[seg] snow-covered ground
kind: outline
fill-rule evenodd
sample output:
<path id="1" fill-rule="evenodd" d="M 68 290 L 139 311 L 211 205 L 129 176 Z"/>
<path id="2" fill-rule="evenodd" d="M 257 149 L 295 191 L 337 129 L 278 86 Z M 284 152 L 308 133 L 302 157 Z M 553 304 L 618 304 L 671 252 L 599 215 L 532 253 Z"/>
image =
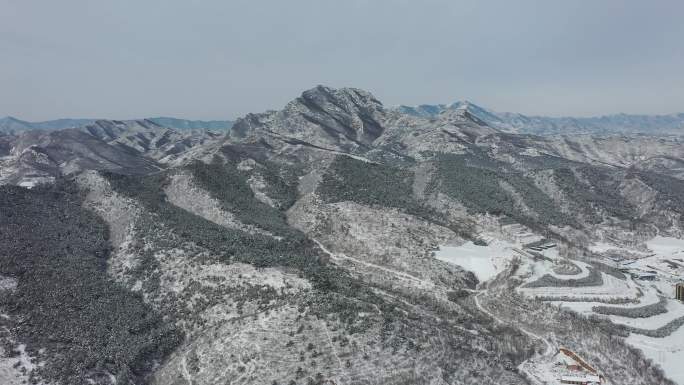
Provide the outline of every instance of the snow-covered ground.
<path id="1" fill-rule="evenodd" d="M 529 273 L 529 277 L 527 277 L 526 282 L 531 282 L 536 280 L 547 274 L 563 280 L 574 279 L 572 280 L 581 279 L 587 277 L 590 273 L 589 269 L 590 265 L 584 262 L 575 260 L 570 260 L 568 261 L 581 269 L 580 273 L 573 275 L 557 274 L 554 270 L 555 261 L 560 258 L 559 257 L 557 248 L 550 248 L 539 253 L 551 260 L 539 260 L 535 261 L 529 260 L 524 261 L 525 263 L 525 267 Z"/>
<path id="2" fill-rule="evenodd" d="M 684 281 L 684 240 L 668 237 L 663 237 L 659 236 L 645 242 L 650 252 L 646 255 L 628 266 L 638 271 L 654 271 L 657 275 L 657 280 L 647 284 L 655 290 L 660 291 L 661 295 L 668 297 L 673 297 L 674 287 L 677 283 Z"/>
<path id="3" fill-rule="evenodd" d="M 684 240 L 662 237 L 657 237 L 635 248 L 603 243 L 592 246 L 591 250 L 597 253 L 611 251 L 613 255 L 622 253 L 630 259 L 637 258 L 630 267 L 636 271 L 655 271 L 658 278 L 654 281 L 640 281 L 626 274 L 623 279 L 601 272 L 603 284 L 595 286 L 575 287 L 550 287 L 528 288 L 520 286 L 517 290 L 526 296 L 565 299 L 565 301 L 553 301 L 549 302 L 586 315 L 594 314 L 592 308 L 596 306 L 634 308 L 658 303 L 662 296 L 669 298 L 666 313 L 644 318 L 633 318 L 609 315 L 612 322 L 640 329 L 657 329 L 684 315 L 684 304 L 673 299 L 673 287 L 676 282 L 684 280 Z M 550 248 L 538 252 L 546 258 L 535 257 L 527 250 L 523 252 L 521 244 L 487 237 L 488 246 L 478 246 L 470 242 L 457 246 L 442 246 L 435 254 L 437 259 L 458 265 L 474 273 L 480 281 L 487 281 L 503 270 L 514 256 L 523 258 L 517 274 L 526 283 L 532 282 L 548 274 L 560 280 L 583 279 L 590 275 L 590 269 L 596 269 L 590 263 L 561 257 L 558 248 Z M 684 383 L 684 326 L 666 338 L 653 338 L 631 333 L 627 341 L 661 366 L 669 378 L 680 384 Z M 557 363 L 544 356 L 526 363 L 526 373 L 531 373 L 539 380 L 556 382 L 559 375 Z M 555 273 L 560 263 L 572 263 L 581 270 L 577 275 L 567 275 Z M 626 299 L 632 302 L 611 304 L 604 303 L 614 299 Z M 610 265 L 615 262 L 607 258 L 601 262 Z"/>
<path id="4" fill-rule="evenodd" d="M 539 287 L 527 288 L 523 285 L 516 290 L 529 297 L 552 297 L 560 299 L 569 297 L 575 299 L 587 299 L 587 301 L 594 299 L 608 300 L 619 299 L 633 299 L 638 297 L 637 285 L 628 280 L 622 280 L 601 272 L 603 284 L 598 286 L 564 287 Z M 519 273 L 526 283 L 534 282 L 545 275 L 549 275 L 561 280 L 574 280 L 586 278 L 590 273 L 591 265 L 585 262 L 576 260 L 565 260 L 581 268 L 581 273 L 574 275 L 566 275 L 554 273 L 554 266 L 560 259 L 557 248 L 550 248 L 539 253 L 548 259 L 537 259 L 527 258 L 523 260 Z M 563 302 L 562 305 L 582 313 L 591 312 L 592 307 L 603 303 L 579 302 Z M 657 296 L 653 295 L 653 302 L 657 302 Z M 561 304 L 560 300 L 557 304 Z"/>
<path id="5" fill-rule="evenodd" d="M 20 344 L 17 348 L 18 355 L 14 356 L 8 356 L 4 351 L 2 347 L 0 347 L 0 382 L 4 385 L 18 385 L 30 383 L 28 374 L 37 366 L 31 360 L 25 349 L 27 347 L 23 344 Z M 22 371 L 22 368 L 26 369 L 26 372 Z"/>
<path id="6" fill-rule="evenodd" d="M 628 266 L 636 271 L 655 271 L 658 278 L 652 282 L 628 280 L 639 286 L 643 294 L 639 304 L 615 305 L 610 306 L 638 307 L 657 302 L 659 295 L 668 298 L 667 307 L 668 312 L 646 318 L 633 318 L 614 316 L 609 316 L 612 322 L 643 329 L 657 329 L 677 318 L 684 316 L 684 303 L 674 300 L 674 284 L 684 281 L 684 239 L 658 236 L 645 242 L 639 249 L 627 248 L 606 243 L 600 243 L 589 247 L 593 251 L 599 253 L 611 250 L 625 251 L 638 258 L 635 262 Z M 684 327 L 681 327 L 672 334 L 664 338 L 655 338 L 633 333 L 626 339 L 628 343 L 642 350 L 646 356 L 661 366 L 668 377 L 679 384 L 684 384 Z M 569 303 L 563 305 L 585 314 L 590 314 L 593 303 Z"/>
<path id="7" fill-rule="evenodd" d="M 5 277 L 1 275 L 0 276 L 0 291 L 7 290 L 12 290 L 16 288 L 17 284 L 17 283 L 16 279 L 9 277 Z"/>
<path id="8" fill-rule="evenodd" d="M 632 333 L 627 339 L 627 342 L 637 348 L 641 349 L 647 357 L 651 359 L 662 367 L 668 377 L 679 384 L 684 384 L 684 327 L 680 327 L 678 330 L 666 338 L 654 338 Z"/>
<path id="9" fill-rule="evenodd" d="M 605 259 L 596 261 L 610 266 L 616 263 L 608 257 L 618 255 L 634 261 L 629 267 L 634 272 L 654 271 L 657 275 L 656 281 L 642 281 L 624 273 L 624 280 L 601 271 L 602 284 L 594 286 L 572 287 L 517 287 L 518 292 L 530 297 L 554 298 L 559 300 L 548 302 L 587 315 L 595 314 L 591 308 L 597 306 L 636 308 L 658 303 L 661 297 L 667 297 L 667 313 L 645 318 L 635 318 L 600 315 L 609 318 L 612 322 L 640 329 L 657 329 L 684 315 L 684 303 L 674 300 L 673 287 L 676 282 L 684 281 L 684 240 L 662 237 L 657 237 L 636 247 L 603 243 L 590 246 L 591 251 L 599 254 L 607 252 Z M 559 248 L 555 247 L 533 253 L 519 244 L 486 237 L 489 246 L 478 246 L 470 242 L 457 246 L 443 246 L 436 254 L 436 258 L 455 264 L 474 272 L 482 282 L 490 279 L 500 272 L 513 257 L 520 257 L 520 265 L 515 274 L 526 283 L 533 282 L 547 274 L 561 280 L 575 280 L 587 278 L 593 269 L 592 262 L 571 259 L 559 256 Z M 654 338 L 633 334 L 627 339 L 628 343 L 644 351 L 645 355 L 661 365 L 666 375 L 677 383 L 684 384 L 684 326 L 666 338 Z M 560 366 L 548 357 L 537 356 L 521 366 L 521 371 L 541 382 L 558 383 Z M 558 274 L 570 263 L 579 268 L 579 274 Z M 617 299 L 630 301 L 626 303 L 609 303 Z"/>
<path id="10" fill-rule="evenodd" d="M 460 266 L 467 270 L 472 271 L 481 282 L 489 280 L 505 269 L 507 263 L 512 257 L 514 253 L 512 249 L 515 245 L 505 241 L 492 239 L 487 246 L 479 246 L 470 241 L 460 246 L 441 246 L 435 257 L 440 260 L 455 264 Z"/>
<path id="11" fill-rule="evenodd" d="M 642 329 L 657 329 L 677 318 L 684 316 L 684 303 L 672 299 L 674 283 L 684 280 L 684 240 L 662 237 L 657 237 L 636 248 L 627 248 L 606 243 L 591 246 L 593 252 L 623 251 L 637 260 L 629 267 L 641 271 L 655 271 L 658 278 L 654 281 L 639 281 L 626 274 L 623 280 L 602 272 L 603 285 L 579 287 L 561 287 L 517 288 L 522 293 L 530 297 L 572 298 L 574 301 L 554 301 L 550 302 L 586 315 L 593 314 L 592 307 L 603 306 L 633 308 L 658 303 L 660 296 L 670 298 L 667 303 L 667 313 L 645 318 L 636 318 L 609 316 L 612 322 Z M 536 258 L 520 250 L 521 245 L 497 239 L 487 238 L 488 246 L 478 246 L 470 242 L 457 246 L 442 246 L 436 254 L 436 258 L 462 267 L 475 273 L 480 281 L 489 280 L 504 269 L 513 256 L 523 256 L 518 274 L 526 283 L 534 281 L 547 274 L 563 280 L 586 278 L 590 273 L 591 264 L 576 260 L 564 260 L 580 267 L 581 273 L 574 275 L 555 274 L 554 268 L 561 259 L 556 248 L 547 249 L 540 252 L 546 259 Z M 628 343 L 644 351 L 645 355 L 661 365 L 667 376 L 678 383 L 684 384 L 684 327 L 681 327 L 670 336 L 663 338 L 654 338 L 633 334 L 627 339 Z M 535 364 L 537 374 L 544 373 L 549 380 L 557 380 L 556 368 L 548 361 L 549 367 L 543 367 L 543 360 Z M 604 300 L 619 299 L 628 299 L 634 302 L 620 304 L 609 304 L 590 300 Z M 603 263 L 612 264 L 612 260 L 606 259 Z"/>
<path id="12" fill-rule="evenodd" d="M 667 257 L 684 258 L 684 239 L 679 239 L 668 237 L 657 236 L 652 239 L 645 242 L 647 247 L 651 250 L 656 254 L 662 257 Z"/>
<path id="13" fill-rule="evenodd" d="M 577 361 L 559 351 L 555 351 L 554 356 L 538 356 L 526 361 L 520 365 L 520 369 L 532 379 L 533 383 L 542 384 L 560 384 L 561 377 L 568 377 L 573 376 L 583 378 L 594 377 L 592 373 L 585 371 L 573 371 L 568 369 L 568 365 L 578 365 Z"/>
<path id="14" fill-rule="evenodd" d="M 605 242 L 597 242 L 594 244 L 589 246 L 589 249 L 594 252 L 603 252 L 611 250 L 617 249 L 617 247 L 609 243 Z"/>
<path id="15" fill-rule="evenodd" d="M 631 248 L 627 248 L 619 245 L 615 245 L 611 243 L 605 242 L 597 242 L 587 248 L 593 252 L 598 253 L 602 253 L 610 251 L 626 251 L 632 253 L 642 254 L 646 254 L 643 250 L 635 250 Z"/>

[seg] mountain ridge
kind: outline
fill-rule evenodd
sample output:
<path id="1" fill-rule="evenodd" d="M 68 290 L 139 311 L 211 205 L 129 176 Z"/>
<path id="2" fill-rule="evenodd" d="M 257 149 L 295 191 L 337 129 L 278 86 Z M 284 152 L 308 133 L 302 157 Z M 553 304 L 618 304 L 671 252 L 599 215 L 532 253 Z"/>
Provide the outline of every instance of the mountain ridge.
<path id="1" fill-rule="evenodd" d="M 394 107 L 383 107 L 389 111 L 394 111 L 418 117 L 433 118 L 449 110 L 456 111 L 466 111 L 492 127 L 508 132 L 525 133 L 543 135 L 582 134 L 627 134 L 682 135 L 684 131 L 684 113 L 658 114 L 632 114 L 624 113 L 608 114 L 588 117 L 531 115 L 514 112 L 499 112 L 478 105 L 468 100 L 464 100 L 445 104 L 422 104 L 414 106 L 402 105 Z M 195 120 L 170 117 L 161 117 L 143 118 L 164 126 L 180 130 L 208 130 L 220 132 L 230 131 L 234 123 L 252 120 L 259 114 L 250 113 L 236 120 Z M 15 133 L 33 129 L 52 130 L 78 127 L 92 123 L 99 119 L 76 119 L 66 118 L 37 122 L 26 121 L 10 116 L 0 118 L 0 132 Z M 331 87 L 319 86 L 305 92 L 313 95 Z M 353 90 L 367 92 L 354 88 L 344 88 L 340 90 Z M 301 101 L 306 102 L 308 98 L 302 93 Z M 245 128 L 237 127 L 238 132 Z"/>
<path id="2" fill-rule="evenodd" d="M 80 127 L 94 123 L 99 120 L 116 120 L 113 119 L 64 118 L 37 122 L 31 122 L 23 120 L 10 116 L 0 118 L 0 133 L 13 134 L 33 130 L 42 130 L 49 131 Z M 160 125 L 184 131 L 201 130 L 205 130 L 222 132 L 229 130 L 233 123 L 231 120 L 193 120 L 168 117 L 153 117 L 155 118 L 133 119 L 129 121 L 142 120 L 148 120 Z"/>
<path id="3" fill-rule="evenodd" d="M 657 135 L 684 135 L 684 113 L 658 114 L 633 114 L 621 113 L 587 117 L 577 117 L 569 116 L 553 117 L 538 115 L 528 115 L 512 112 L 498 112 L 485 108 L 466 100 L 445 104 L 409 106 L 401 105 L 393 108 L 398 111 L 416 116 L 427 117 L 435 117 L 448 110 L 466 110 L 493 127 L 509 132 L 525 133 L 543 135 L 582 134 L 635 134 L 639 133 Z"/>

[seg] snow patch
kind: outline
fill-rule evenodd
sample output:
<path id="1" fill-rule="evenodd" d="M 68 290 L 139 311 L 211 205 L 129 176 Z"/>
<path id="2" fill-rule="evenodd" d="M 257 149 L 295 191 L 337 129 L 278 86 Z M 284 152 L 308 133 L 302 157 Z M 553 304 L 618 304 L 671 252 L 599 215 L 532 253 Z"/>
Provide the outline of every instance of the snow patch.
<path id="1" fill-rule="evenodd" d="M 512 258 L 514 245 L 508 242 L 500 240 L 494 240 L 486 246 L 479 246 L 470 241 L 458 246 L 441 246 L 435 255 L 437 259 L 460 266 L 467 270 L 472 271 L 481 282 L 489 280 L 505 269 L 508 261 Z"/>
<path id="2" fill-rule="evenodd" d="M 256 198 L 263 203 L 275 208 L 277 206 L 275 202 L 266 194 L 264 190 L 268 187 L 265 181 L 261 175 L 255 173 L 250 176 L 247 181 L 250 188 L 253 192 Z"/>
<path id="3" fill-rule="evenodd" d="M 652 239 L 645 242 L 648 248 L 658 255 L 665 257 L 684 257 L 684 240 L 670 237 L 657 236 Z"/>
<path id="4" fill-rule="evenodd" d="M 15 357 L 6 357 L 4 349 L 0 346 L 0 382 L 4 385 L 18 385 L 28 383 L 29 373 L 37 366 L 42 364 L 36 364 L 32 362 L 31 358 L 26 351 L 26 345 L 21 344 L 17 346 L 16 350 L 19 354 Z"/>
<path id="5" fill-rule="evenodd" d="M 14 290 L 17 286 L 17 280 L 13 278 L 9 277 L 5 277 L 0 275 L 0 291 L 10 290 Z"/>

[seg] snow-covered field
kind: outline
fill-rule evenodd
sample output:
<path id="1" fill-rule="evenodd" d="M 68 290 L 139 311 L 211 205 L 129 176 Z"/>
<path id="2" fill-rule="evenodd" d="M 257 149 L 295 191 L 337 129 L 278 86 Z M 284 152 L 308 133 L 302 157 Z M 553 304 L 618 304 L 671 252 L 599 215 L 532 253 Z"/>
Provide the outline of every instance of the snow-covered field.
<path id="1" fill-rule="evenodd" d="M 654 338 L 632 333 L 627 339 L 628 343 L 642 350 L 646 356 L 651 359 L 662 367 L 668 377 L 679 384 L 684 384 L 684 327 L 680 327 L 679 329 L 667 338 Z"/>
<path id="2" fill-rule="evenodd" d="M 483 282 L 492 278 L 505 269 L 507 262 L 512 258 L 514 245 L 508 242 L 500 240 L 493 240 L 486 246 L 480 246 L 476 245 L 471 241 L 459 246 L 441 246 L 435 257 L 440 260 L 461 266 L 465 269 L 471 271 L 475 274 L 479 281 Z"/>
<path id="3" fill-rule="evenodd" d="M 653 251 L 657 255 L 663 257 L 673 257 L 684 258 L 684 239 L 679 239 L 668 237 L 657 236 L 650 240 L 645 242 L 648 248 Z"/>

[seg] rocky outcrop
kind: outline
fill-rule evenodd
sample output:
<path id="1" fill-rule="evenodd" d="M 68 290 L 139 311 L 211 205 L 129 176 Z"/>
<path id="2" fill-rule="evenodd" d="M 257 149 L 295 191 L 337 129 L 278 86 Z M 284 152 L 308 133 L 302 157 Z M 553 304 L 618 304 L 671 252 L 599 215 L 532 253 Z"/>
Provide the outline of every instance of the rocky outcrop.
<path id="1" fill-rule="evenodd" d="M 300 97 L 287 104 L 283 110 L 256 114 L 249 114 L 245 117 L 237 120 L 231 130 L 231 136 L 239 138 L 267 133 L 272 133 L 285 137 L 303 141 L 318 146 L 354 151 L 367 149 L 383 133 L 385 126 L 386 112 L 382 104 L 370 93 L 358 89 L 346 88 L 337 90 L 322 86 L 318 86 L 302 93 Z"/>

